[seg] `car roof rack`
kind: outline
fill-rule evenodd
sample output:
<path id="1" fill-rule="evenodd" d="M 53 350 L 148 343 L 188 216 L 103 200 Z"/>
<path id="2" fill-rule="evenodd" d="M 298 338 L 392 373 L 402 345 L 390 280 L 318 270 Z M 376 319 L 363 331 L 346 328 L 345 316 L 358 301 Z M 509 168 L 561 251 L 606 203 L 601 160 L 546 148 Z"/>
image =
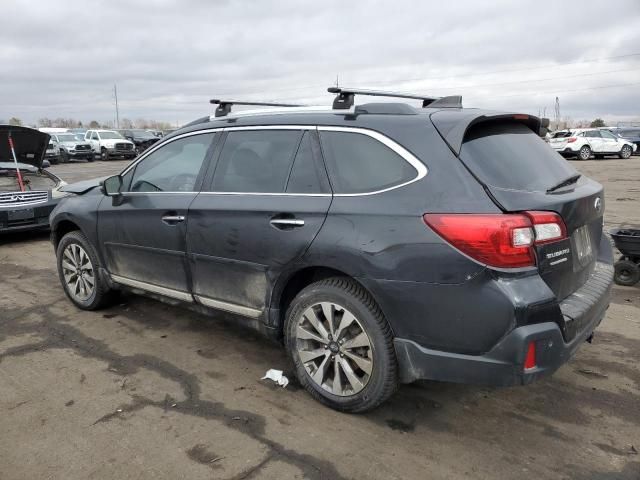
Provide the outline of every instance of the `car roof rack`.
<path id="1" fill-rule="evenodd" d="M 354 99 L 355 95 L 377 96 L 385 97 L 413 99 L 418 100 L 422 100 L 422 107 L 458 108 L 462 108 L 462 96 L 457 96 L 435 97 L 413 94 L 383 91 L 367 90 L 342 87 L 328 87 L 327 92 L 337 94 L 332 105 L 334 109 L 350 109 L 354 104 Z"/>
<path id="2" fill-rule="evenodd" d="M 232 105 L 263 106 L 276 107 L 304 107 L 304 105 L 294 104 L 259 102 L 235 101 L 228 100 L 211 99 L 209 103 L 218 105 L 215 111 L 215 117 L 227 116 L 231 111 Z"/>

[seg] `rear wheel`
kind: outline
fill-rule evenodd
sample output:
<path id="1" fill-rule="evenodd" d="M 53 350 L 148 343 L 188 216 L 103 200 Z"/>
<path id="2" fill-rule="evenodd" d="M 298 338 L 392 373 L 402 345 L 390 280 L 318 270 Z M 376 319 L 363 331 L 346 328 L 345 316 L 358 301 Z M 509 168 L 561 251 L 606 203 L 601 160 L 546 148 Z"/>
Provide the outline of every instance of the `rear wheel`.
<path id="1" fill-rule="evenodd" d="M 614 266 L 615 270 L 614 279 L 618 285 L 629 286 L 633 286 L 640 281 L 640 266 L 629 259 L 623 259 L 616 262 Z"/>
<path id="2" fill-rule="evenodd" d="M 624 145 L 621 150 L 619 156 L 619 157 L 623 159 L 627 159 L 630 158 L 633 152 L 632 153 L 632 148 L 628 145 Z"/>
<path id="3" fill-rule="evenodd" d="M 285 326 L 285 340 L 287 351 L 294 365 L 299 382 L 315 399 L 334 409 L 349 412 L 363 412 L 375 408 L 387 399 L 397 388 L 397 364 L 391 331 L 381 311 L 371 296 L 361 286 L 351 279 L 334 277 L 311 284 L 300 292 L 292 302 L 288 310 Z"/>
<path id="4" fill-rule="evenodd" d="M 578 153 L 578 158 L 581 160 L 588 160 L 591 156 L 591 150 L 589 146 L 585 145 L 586 146 L 581 147 Z"/>
<path id="5" fill-rule="evenodd" d="M 72 231 L 64 236 L 60 241 L 56 250 L 57 264 L 59 279 L 68 298 L 78 307 L 85 310 L 95 310 L 108 305 L 112 300 L 115 294 L 109 287 L 107 283 L 99 273 L 100 263 L 93 247 L 80 231 Z"/>

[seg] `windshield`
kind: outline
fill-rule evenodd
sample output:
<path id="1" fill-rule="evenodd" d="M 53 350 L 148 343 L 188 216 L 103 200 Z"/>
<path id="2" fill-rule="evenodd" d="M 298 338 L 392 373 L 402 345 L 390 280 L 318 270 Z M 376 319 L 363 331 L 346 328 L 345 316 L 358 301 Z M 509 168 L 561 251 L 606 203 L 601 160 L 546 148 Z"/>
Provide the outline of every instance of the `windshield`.
<path id="1" fill-rule="evenodd" d="M 152 133 L 145 130 L 142 130 L 136 129 L 130 131 L 137 137 L 146 138 L 151 138 L 149 139 L 157 138 Z"/>
<path id="2" fill-rule="evenodd" d="M 468 131 L 459 157 L 475 175 L 486 185 L 509 190 L 546 192 L 549 188 L 578 173 L 571 165 L 525 125 L 512 122 L 482 123 Z"/>
<path id="3" fill-rule="evenodd" d="M 98 133 L 101 139 L 123 139 L 122 135 L 116 132 L 110 131 L 103 131 Z"/>
<path id="4" fill-rule="evenodd" d="M 77 141 L 76 136 L 73 134 L 59 134 L 57 135 L 56 135 L 59 142 L 73 142 Z"/>

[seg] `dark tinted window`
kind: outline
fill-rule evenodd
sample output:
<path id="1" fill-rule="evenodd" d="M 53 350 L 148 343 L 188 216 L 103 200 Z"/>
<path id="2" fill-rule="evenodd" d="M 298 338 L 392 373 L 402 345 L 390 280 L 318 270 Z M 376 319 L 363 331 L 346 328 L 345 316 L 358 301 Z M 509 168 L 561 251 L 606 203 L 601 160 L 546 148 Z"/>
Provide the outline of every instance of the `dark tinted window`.
<path id="1" fill-rule="evenodd" d="M 159 191 L 180 192 L 186 192 L 193 191 L 200 171 L 208 151 L 211 146 L 214 134 L 210 133 L 185 137 L 166 144 L 146 157 L 136 166 L 131 183 L 130 191 L 137 192 L 155 192 Z"/>
<path id="2" fill-rule="evenodd" d="M 640 136 L 640 130 L 621 130 L 617 132 L 620 136 L 635 137 Z"/>
<path id="3" fill-rule="evenodd" d="M 311 134 L 307 131 L 304 135 L 297 152 L 286 189 L 287 193 L 323 193 L 328 191 L 327 184 L 326 173 L 323 166 L 314 161 L 311 139 Z"/>
<path id="4" fill-rule="evenodd" d="M 320 131 L 323 152 L 328 164 L 333 187 L 335 193 L 362 193 L 380 190 L 409 181 L 417 176 L 417 171 L 402 157 L 381 142 L 365 134 L 341 132 Z"/>
<path id="5" fill-rule="evenodd" d="M 541 138 L 524 125 L 515 123 L 485 123 L 471 129 L 467 134 L 460 153 L 460 158 L 481 181 L 488 185 L 505 189 L 529 191 L 543 191 L 578 172 L 564 159 L 550 148 Z"/>
<path id="6" fill-rule="evenodd" d="M 284 192 L 294 156 L 302 133 L 296 130 L 256 130 L 254 131 L 233 131 L 228 133 L 214 176 L 212 191 L 223 192 L 250 192 L 280 193 Z"/>

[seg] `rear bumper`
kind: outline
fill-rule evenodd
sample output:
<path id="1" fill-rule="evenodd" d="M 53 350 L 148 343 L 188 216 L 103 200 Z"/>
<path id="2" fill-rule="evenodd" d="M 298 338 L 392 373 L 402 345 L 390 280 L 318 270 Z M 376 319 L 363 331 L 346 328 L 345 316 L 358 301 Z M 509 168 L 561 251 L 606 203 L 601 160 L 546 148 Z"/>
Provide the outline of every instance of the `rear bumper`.
<path id="1" fill-rule="evenodd" d="M 602 320 L 609 305 L 611 288 L 613 281 L 613 269 L 609 263 L 598 262 L 594 272 L 586 284 L 560 304 L 560 309 L 565 319 L 564 333 L 556 323 L 551 321 L 517 327 L 500 340 L 490 351 L 481 355 L 472 355 L 453 353 L 426 348 L 410 340 L 399 338 L 394 340 L 400 371 L 401 381 L 406 383 L 421 379 L 427 379 L 474 384 L 502 386 L 527 384 L 540 377 L 551 374 L 570 359 L 582 343 L 591 336 Z M 535 342 L 536 350 L 536 367 L 529 369 L 523 369 L 529 342 Z"/>

